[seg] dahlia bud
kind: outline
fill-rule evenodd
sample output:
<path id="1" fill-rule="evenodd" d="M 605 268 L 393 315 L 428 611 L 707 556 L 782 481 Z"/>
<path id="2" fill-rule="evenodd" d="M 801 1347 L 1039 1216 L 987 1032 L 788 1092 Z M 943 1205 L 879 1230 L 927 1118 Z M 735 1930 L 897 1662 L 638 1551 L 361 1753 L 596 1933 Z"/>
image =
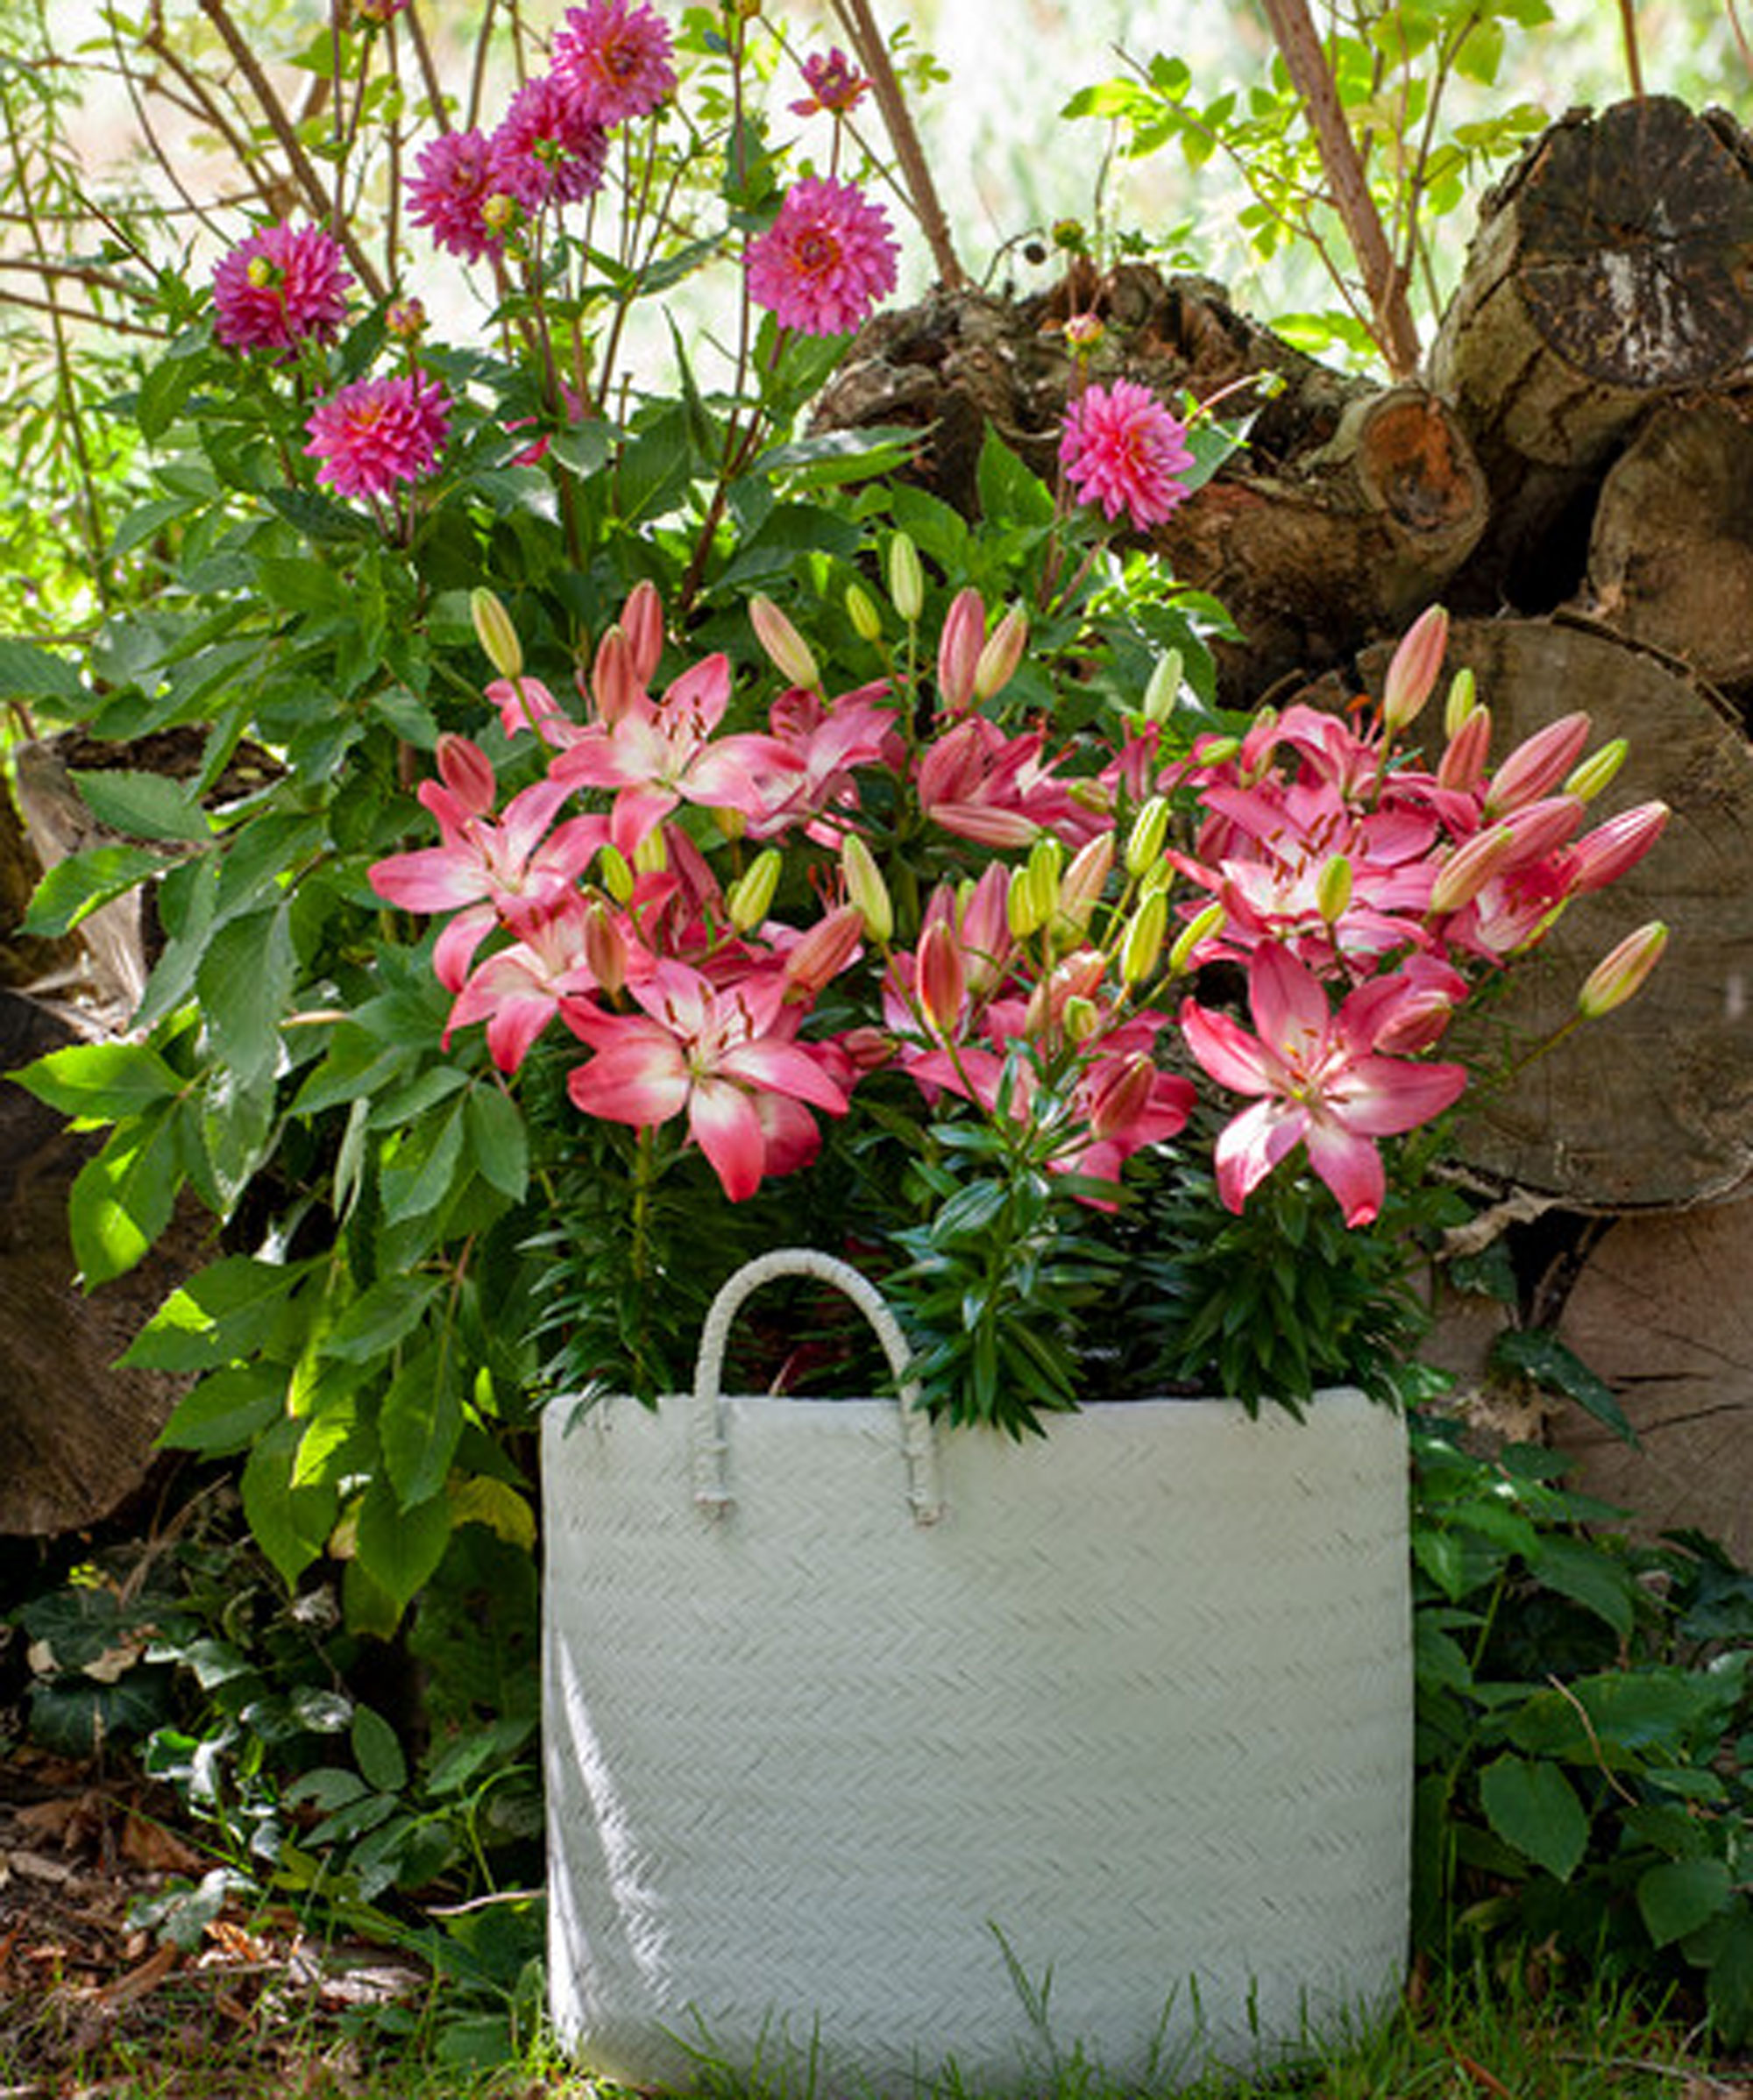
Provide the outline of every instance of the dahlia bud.
<path id="1" fill-rule="evenodd" d="M 478 586 L 470 592 L 470 611 L 476 635 L 492 666 L 502 678 L 515 681 L 520 678 L 523 666 L 523 656 L 519 638 L 507 610 L 494 592 L 486 586 Z"/>
<path id="2" fill-rule="evenodd" d="M 866 932 L 874 940 L 886 944 L 892 935 L 894 925 L 893 907 L 885 883 L 866 842 L 855 833 L 848 833 L 841 843 L 841 863 L 848 897 L 860 910 Z"/>
<path id="3" fill-rule="evenodd" d="M 791 620 L 770 599 L 757 592 L 749 599 L 749 617 L 762 647 L 779 672 L 794 686 L 815 691 L 820 689 L 820 673 L 813 655 Z"/>
<path id="4" fill-rule="evenodd" d="M 428 316 L 422 302 L 418 297 L 410 296 L 392 302 L 385 313 L 385 327 L 390 335 L 405 341 L 415 340 L 426 330 Z"/>
<path id="5" fill-rule="evenodd" d="M 1586 1019 L 1597 1018 L 1624 1004 L 1640 990 L 1663 954 L 1668 940 L 1668 927 L 1661 921 L 1650 922 L 1625 938 L 1593 970 L 1578 995 L 1578 1012 Z"/>

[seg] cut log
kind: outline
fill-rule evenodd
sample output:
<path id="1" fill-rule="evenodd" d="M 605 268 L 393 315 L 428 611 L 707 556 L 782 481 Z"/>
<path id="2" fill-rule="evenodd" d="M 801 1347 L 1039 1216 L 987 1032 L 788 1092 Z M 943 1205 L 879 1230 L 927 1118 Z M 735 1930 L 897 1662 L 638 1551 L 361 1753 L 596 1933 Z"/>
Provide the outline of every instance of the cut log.
<path id="1" fill-rule="evenodd" d="M 1647 988 L 1625 1008 L 1583 1026 L 1488 1094 L 1458 1127 L 1461 1157 L 1492 1183 L 1537 1192 L 1581 1212 L 1673 1207 L 1729 1198 L 1753 1180 L 1753 758 L 1743 729 L 1719 698 L 1671 662 L 1575 621 L 1457 621 L 1451 631 L 1449 668 L 1470 667 L 1493 716 L 1494 757 L 1560 714 L 1582 707 L 1592 715 L 1597 743 L 1625 736 L 1631 757 L 1597 808 L 1600 816 L 1654 798 L 1668 803 L 1674 816 L 1654 851 L 1619 884 L 1572 905 L 1515 976 L 1513 990 L 1456 1042 L 1489 1070 L 1500 1033 L 1522 1054 L 1565 1025 L 1587 972 L 1625 933 L 1651 919 L 1671 926 L 1671 946 Z M 1365 679 L 1379 679 L 1387 651 L 1366 655 Z"/>
<path id="2" fill-rule="evenodd" d="M 15 1085 L 0 1083 L 0 1535 L 51 1536 L 82 1529 L 110 1514 L 140 1488 L 153 1465 L 156 1439 L 187 1380 L 113 1366 L 142 1323 L 195 1263 L 199 1227 L 182 1220 L 139 1268 L 88 1297 L 76 1286 L 65 1216 L 70 1183 L 97 1140 L 69 1136 L 62 1117 Z M 10 1070 L 78 1039 L 74 1029 L 44 1005 L 13 991 L 0 991 L 0 1070 Z"/>
<path id="3" fill-rule="evenodd" d="M 1721 111 L 1696 115 L 1673 98 L 1651 97 L 1568 117 L 1537 139 L 1486 201 L 1462 280 L 1442 322 L 1430 359 L 1430 383 L 1453 406 L 1490 482 L 1494 515 L 1487 543 L 1468 577 L 1469 601 L 1545 608 L 1570 593 L 1580 568 L 1593 482 L 1651 405 L 1686 390 L 1714 386 L 1742 362 L 1753 340 L 1753 148 L 1741 129 Z"/>
<path id="4" fill-rule="evenodd" d="M 1741 1202 L 1678 1216 L 1625 1218 L 1616 1223 L 1596 1247 L 1571 1293 L 1559 1331 L 1569 1346 L 1613 1388 L 1641 1444 L 1633 1450 L 1570 1403 L 1558 1402 L 1550 1440 L 1579 1461 L 1579 1485 L 1633 1511 L 1644 1533 L 1694 1526 L 1720 1539 L 1743 1564 L 1753 1561 L 1753 1203 Z"/>
<path id="5" fill-rule="evenodd" d="M 1753 429 L 1738 402 L 1707 399 L 1657 409 L 1612 466 L 1601 486 L 1589 546 L 1586 583 L 1577 608 L 1623 636 L 1677 656 L 1745 708 L 1753 684 Z"/>
<path id="6" fill-rule="evenodd" d="M 1324 368 L 1233 311 L 1217 286 L 1129 264 L 1101 275 L 1081 265 L 1053 293 L 1013 303 L 965 291 L 872 321 L 818 407 L 818 429 L 912 425 L 929 432 L 917 471 L 927 487 L 968 516 L 978 507 L 975 469 L 988 424 L 1044 479 L 1053 480 L 1073 365 L 1061 330 L 1073 313 L 1094 313 L 1108 332 L 1094 364 L 1097 379 L 1125 375 L 1150 386 L 1167 402 L 1225 393 L 1238 413 L 1254 412 L 1246 446 L 1145 543 L 1173 566 L 1178 579 L 1217 594 L 1243 632 L 1243 642 L 1217 648 L 1223 699 L 1243 706 L 1284 675 L 1333 665 L 1436 599 L 1479 541 L 1487 521 L 1486 483 L 1450 410 L 1423 387 L 1383 389 Z"/>

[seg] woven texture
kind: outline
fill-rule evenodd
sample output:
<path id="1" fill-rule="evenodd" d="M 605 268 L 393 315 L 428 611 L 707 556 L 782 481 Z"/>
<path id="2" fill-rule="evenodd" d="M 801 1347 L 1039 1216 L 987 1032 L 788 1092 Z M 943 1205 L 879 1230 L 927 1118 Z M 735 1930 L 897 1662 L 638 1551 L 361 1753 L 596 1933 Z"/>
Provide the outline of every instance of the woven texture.
<path id="1" fill-rule="evenodd" d="M 550 1409 L 544 1433 L 551 2004 L 561 2036 L 591 2067 L 628 2082 L 687 2082 L 690 2042 L 738 2065 L 819 2042 L 829 2092 L 898 2084 L 953 2057 L 969 2077 L 1014 2081 L 1042 2046 L 1005 1959 L 1037 1984 L 1051 1972 L 1047 2021 L 1059 2048 L 1079 2044 L 1118 2075 L 1146 2073 L 1158 2040 L 1240 2061 L 1395 1987 L 1406 1951 L 1411 1713 L 1403 1430 L 1389 1412 L 1343 1392 L 1321 1397 L 1305 1424 L 1214 1401 L 1092 1406 L 1023 1447 L 972 1433 L 940 1437 L 941 1521 L 918 1522 L 893 1403 L 731 1398 L 718 1411 L 727 1508 L 697 1506 L 687 1398 L 651 1414 L 626 1401 Z"/>

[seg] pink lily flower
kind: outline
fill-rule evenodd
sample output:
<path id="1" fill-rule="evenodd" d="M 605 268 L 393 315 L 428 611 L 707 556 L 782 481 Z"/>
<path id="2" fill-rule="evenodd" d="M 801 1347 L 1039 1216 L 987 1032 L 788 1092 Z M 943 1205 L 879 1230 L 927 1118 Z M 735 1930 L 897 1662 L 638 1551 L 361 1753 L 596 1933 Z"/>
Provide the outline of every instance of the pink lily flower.
<path id="1" fill-rule="evenodd" d="M 508 1075 L 517 1071 L 528 1052 L 567 998 L 598 990 L 601 980 L 592 964 L 592 907 L 575 889 L 517 914 L 515 945 L 495 953 L 471 971 L 452 1005 L 441 1040 L 447 1049 L 454 1030 L 485 1018 L 488 1050 L 497 1068 Z"/>
<path id="2" fill-rule="evenodd" d="M 768 1093 L 840 1115 L 848 1108 L 847 1096 L 807 1049 L 790 1039 L 798 1014 L 784 1006 L 784 982 L 777 973 L 747 976 L 735 990 L 717 990 L 704 976 L 683 964 L 660 960 L 642 979 L 629 979 L 628 990 L 642 1011 L 610 1014 L 577 1002 L 563 1009 L 567 1024 L 596 1054 L 570 1075 L 567 1091 L 584 1113 L 646 1128 L 685 1113 L 691 1135 L 709 1160 L 731 1202 L 744 1200 L 798 1151 L 795 1117 L 769 1104 L 765 1124 L 756 1096 Z"/>
<path id="3" fill-rule="evenodd" d="M 440 752 L 447 783 L 422 782 L 418 797 L 437 819 L 443 843 L 387 857 L 372 865 L 367 876 L 375 893 L 387 904 L 417 913 L 456 912 L 435 945 L 434 970 L 447 990 L 459 991 L 479 944 L 502 918 L 522 907 L 550 903 L 569 890 L 606 840 L 607 827 L 601 816 L 578 816 L 556 825 L 553 819 L 571 793 L 571 784 L 550 777 L 514 795 L 497 822 L 487 815 L 491 798 L 482 799 L 482 777 L 492 784 L 492 766 L 476 746 L 459 753 Z"/>
<path id="4" fill-rule="evenodd" d="M 797 771 L 775 780 L 776 798 L 763 813 L 749 812 L 748 836 L 765 840 L 798 824 L 812 841 L 832 848 L 839 835 L 833 822 L 820 820 L 841 805 L 855 801 L 855 770 L 879 763 L 898 764 L 902 756 L 893 706 L 882 704 L 889 690 L 887 681 L 876 681 L 828 700 L 803 687 L 791 687 L 774 701 L 769 716 L 772 737 L 795 758 Z"/>
<path id="5" fill-rule="evenodd" d="M 926 749 L 918 766 L 917 788 L 921 810 L 943 828 L 981 845 L 1029 846 L 1044 828 L 1075 846 L 1082 844 L 1104 827 L 1103 819 L 1078 802 L 1068 784 L 1054 777 L 1054 761 L 1041 763 L 1045 737 L 1039 730 L 1009 738 L 987 717 L 965 716 Z"/>
<path id="6" fill-rule="evenodd" d="M 708 806 L 728 807 L 758 819 L 775 798 L 775 785 L 803 770 L 796 756 L 776 738 L 744 733 L 713 740 L 731 691 L 729 661 L 722 653 L 707 657 L 675 679 L 657 703 L 630 685 L 621 696 L 623 710 L 613 720 L 587 726 L 554 763 L 553 774 L 571 789 L 587 785 L 617 791 L 609 824 L 611 841 L 629 858 L 648 833 L 683 800 Z"/>
<path id="7" fill-rule="evenodd" d="M 1415 1129 L 1450 1107 L 1466 1087 L 1466 1071 L 1461 1065 L 1424 1064 L 1376 1054 L 1375 1046 L 1393 1026 L 1393 1007 L 1374 987 L 1350 994 L 1335 1015 L 1317 979 L 1288 951 L 1267 943 L 1256 950 L 1249 967 L 1249 1003 L 1258 1034 L 1251 1035 L 1230 1017 L 1185 1000 L 1179 1018 L 1187 1045 L 1206 1072 L 1221 1085 L 1255 1098 L 1222 1132 L 1215 1153 L 1219 1193 L 1227 1208 L 1238 1213 L 1254 1187 L 1302 1142 L 1311 1167 L 1338 1199 L 1348 1227 L 1371 1223 L 1380 1214 L 1386 1177 L 1373 1139 Z"/>

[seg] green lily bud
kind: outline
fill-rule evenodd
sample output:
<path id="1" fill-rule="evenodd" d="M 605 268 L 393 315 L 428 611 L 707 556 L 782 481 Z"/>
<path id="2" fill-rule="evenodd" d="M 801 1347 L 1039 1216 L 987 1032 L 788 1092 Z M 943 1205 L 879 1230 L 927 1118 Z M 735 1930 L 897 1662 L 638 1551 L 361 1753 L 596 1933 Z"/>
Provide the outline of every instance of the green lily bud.
<path id="1" fill-rule="evenodd" d="M 1201 910 L 1180 932 L 1171 947 L 1168 961 L 1168 970 L 1173 976 L 1184 974 L 1189 967 L 1191 957 L 1198 947 L 1220 931 L 1225 920 L 1225 908 L 1220 901 L 1214 900 Z"/>
<path id="2" fill-rule="evenodd" d="M 635 849 L 633 862 L 634 869 L 637 874 L 663 874 L 668 869 L 669 855 L 666 836 L 663 826 L 657 825 L 646 834 Z"/>
<path id="3" fill-rule="evenodd" d="M 1124 858 L 1126 872 L 1135 879 L 1140 877 L 1160 860 L 1171 811 L 1167 798 L 1158 795 L 1148 798 L 1137 812 L 1126 841 Z"/>
<path id="4" fill-rule="evenodd" d="M 1352 864 L 1344 855 L 1334 855 L 1324 866 L 1317 883 L 1317 904 L 1324 919 L 1330 927 L 1342 916 L 1351 902 L 1353 882 Z"/>
<path id="5" fill-rule="evenodd" d="M 1119 961 L 1121 976 L 1127 984 L 1139 984 L 1153 972 L 1162 951 L 1167 928 L 1167 898 L 1160 890 L 1145 898 L 1135 911 L 1122 940 Z"/>
<path id="6" fill-rule="evenodd" d="M 1147 683 L 1143 700 L 1143 712 L 1149 721 L 1160 724 L 1167 720 L 1176 706 L 1183 676 L 1184 667 L 1182 652 L 1173 649 L 1159 659 Z"/>
<path id="7" fill-rule="evenodd" d="M 924 604 L 924 578 L 918 550 L 911 537 L 903 532 L 897 532 L 890 542 L 887 558 L 887 580 L 890 597 L 900 616 L 910 624 L 919 621 Z"/>
<path id="8" fill-rule="evenodd" d="M 860 909 L 868 935 L 877 942 L 886 944 L 892 936 L 894 923 L 893 907 L 885 883 L 866 842 L 855 833 L 848 833 L 841 844 L 841 863 L 848 899 Z"/>
<path id="9" fill-rule="evenodd" d="M 624 905 L 631 900 L 635 887 L 634 872 L 622 854 L 612 844 L 604 844 L 598 857 L 603 883 L 614 902 Z"/>
<path id="10" fill-rule="evenodd" d="M 490 663 L 501 678 L 514 681 L 522 676 L 524 658 L 519 638 L 507 610 L 494 592 L 486 586 L 478 586 L 470 592 L 470 611 L 475 633 Z"/>
<path id="11" fill-rule="evenodd" d="M 1610 741 L 1577 766 L 1563 783 L 1562 792 L 1586 801 L 1593 798 L 1609 784 L 1622 767 L 1629 753 L 1629 741 L 1622 736 Z"/>
<path id="12" fill-rule="evenodd" d="M 748 933 L 763 922 L 771 906 L 783 866 L 783 856 L 778 848 L 770 846 L 763 849 L 726 893 L 726 909 L 733 927 L 739 933 Z"/>
<path id="13" fill-rule="evenodd" d="M 1067 1040 L 1075 1045 L 1084 1042 L 1095 1032 L 1100 1023 L 1101 1012 L 1095 1002 L 1080 995 L 1075 994 L 1066 999 L 1061 1016 L 1061 1024 Z"/>
<path id="14" fill-rule="evenodd" d="M 882 624 L 879 609 L 869 592 L 857 581 L 848 585 L 845 595 L 846 608 L 852 625 L 859 638 L 868 643 L 876 642 L 881 636 Z"/>
<path id="15" fill-rule="evenodd" d="M 1472 713 L 1476 698 L 1476 679 L 1472 669 L 1464 667 L 1456 672 L 1451 683 L 1444 706 L 1444 735 L 1451 740 Z"/>

